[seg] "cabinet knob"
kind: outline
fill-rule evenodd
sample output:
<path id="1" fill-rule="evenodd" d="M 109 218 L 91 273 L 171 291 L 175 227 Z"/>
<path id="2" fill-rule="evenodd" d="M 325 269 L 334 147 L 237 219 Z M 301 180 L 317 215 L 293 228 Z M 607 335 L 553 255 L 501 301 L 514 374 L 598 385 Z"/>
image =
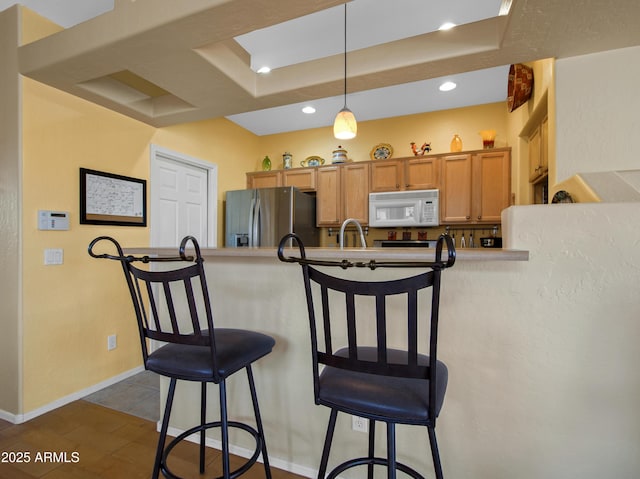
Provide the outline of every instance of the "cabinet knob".
<path id="1" fill-rule="evenodd" d="M 400 185 L 398 184 L 396 184 L 396 189 L 399 189 L 400 187 Z"/>
<path id="2" fill-rule="evenodd" d="M 466 216 L 466 219 L 469 220 L 470 218 L 470 216 Z"/>
<path id="3" fill-rule="evenodd" d="M 480 215 L 478 215 L 477 218 L 479 220 L 481 220 L 482 216 Z"/>
<path id="4" fill-rule="evenodd" d="M 405 183 L 405 188 L 409 188 L 410 186 L 411 185 L 407 183 L 406 185 Z"/>

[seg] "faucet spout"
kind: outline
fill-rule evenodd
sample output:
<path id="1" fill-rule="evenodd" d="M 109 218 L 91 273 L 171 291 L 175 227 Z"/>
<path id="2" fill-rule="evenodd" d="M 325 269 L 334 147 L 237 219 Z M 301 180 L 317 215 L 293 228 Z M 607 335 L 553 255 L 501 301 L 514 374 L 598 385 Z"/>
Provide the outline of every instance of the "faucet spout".
<path id="1" fill-rule="evenodd" d="M 342 250 L 344 246 L 344 234 L 346 226 L 350 223 L 353 223 L 356 227 L 358 231 L 360 238 L 361 244 L 361 248 L 366 248 L 366 243 L 362 227 L 356 219 L 352 218 L 347 218 L 342 224 L 339 233 L 339 246 Z"/>

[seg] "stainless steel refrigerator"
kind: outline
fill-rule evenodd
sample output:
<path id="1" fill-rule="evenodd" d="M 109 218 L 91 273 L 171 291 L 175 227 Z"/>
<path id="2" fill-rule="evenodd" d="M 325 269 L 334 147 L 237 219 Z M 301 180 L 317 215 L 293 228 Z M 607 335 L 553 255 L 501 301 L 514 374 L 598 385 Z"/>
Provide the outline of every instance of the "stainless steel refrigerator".
<path id="1" fill-rule="evenodd" d="M 226 193 L 225 247 L 250 247 L 265 246 L 276 247 L 283 236 L 289 233 L 296 233 L 301 239 L 305 246 L 319 246 L 319 230 L 316 226 L 316 204 L 314 196 L 304 193 L 294 187 L 279 187 L 230 191 Z"/>

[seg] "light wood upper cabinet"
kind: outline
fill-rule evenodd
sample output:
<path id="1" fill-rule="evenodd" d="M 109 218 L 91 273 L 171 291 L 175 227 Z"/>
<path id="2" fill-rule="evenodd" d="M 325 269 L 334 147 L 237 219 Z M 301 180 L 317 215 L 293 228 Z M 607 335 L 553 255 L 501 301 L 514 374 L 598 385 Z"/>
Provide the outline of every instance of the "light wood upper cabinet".
<path id="1" fill-rule="evenodd" d="M 316 182 L 317 172 L 316 168 L 296 168 L 294 169 L 287 169 L 282 171 L 283 180 L 282 182 L 283 186 L 293 186 L 298 188 L 302 191 L 316 191 Z"/>
<path id="2" fill-rule="evenodd" d="M 410 190 L 418 190 L 439 188 L 440 184 L 440 159 L 436 157 L 416 157 L 404 160 L 404 167 L 405 189 Z"/>
<path id="3" fill-rule="evenodd" d="M 302 191 L 316 191 L 316 168 L 293 168 L 295 169 L 278 170 L 247 173 L 247 188 L 264 188 L 286 186 L 291 186 L 296 187 Z"/>
<path id="4" fill-rule="evenodd" d="M 439 157 L 412 157 L 387 160 L 380 160 L 371 162 L 371 192 L 380 192 L 429 189 L 439 188 L 440 178 L 440 161 Z"/>
<path id="5" fill-rule="evenodd" d="M 317 226 L 333 226 L 339 224 L 341 220 L 342 205 L 341 194 L 340 190 L 341 186 L 340 176 L 341 170 L 339 166 L 328 166 L 326 167 L 321 167 L 317 169 L 317 185 L 316 208 L 316 216 Z"/>
<path id="6" fill-rule="evenodd" d="M 337 166 L 318 167 L 317 172 L 317 191 L 316 202 L 318 226 L 339 226 L 346 218 L 354 218 L 364 225 L 368 224 L 369 162 L 356 162 Z"/>
<path id="7" fill-rule="evenodd" d="M 528 139 L 529 170 L 529 181 L 531 182 L 536 180 L 540 175 L 539 171 L 540 169 L 539 160 L 541 149 L 541 133 L 540 128 L 536 128 Z"/>
<path id="8" fill-rule="evenodd" d="M 473 175 L 472 186 L 473 200 L 472 209 L 473 221 L 485 223 L 501 223 L 501 212 L 510 205 L 510 155 L 508 151 L 489 151 L 473 155 Z"/>
<path id="9" fill-rule="evenodd" d="M 470 154 L 461 154 L 442 157 L 442 186 L 440 194 L 441 223 L 463 223 L 471 220 L 471 188 L 472 158 Z"/>
<path id="10" fill-rule="evenodd" d="M 369 185 L 369 175 L 370 163 L 357 162 L 344 165 L 342 168 L 342 185 L 343 221 L 348 218 L 353 218 L 359 221 L 363 225 L 368 224 L 369 209 L 368 205 Z"/>
<path id="11" fill-rule="evenodd" d="M 501 223 L 501 211 L 510 205 L 510 149 L 505 148 L 422 157 L 415 157 L 347 163 L 317 167 L 247 173 L 247 188 L 256 188 L 282 186 L 294 186 L 304 191 L 316 191 L 316 205 L 317 227 L 339 227 L 346 218 L 354 218 L 364 225 L 368 225 L 368 196 L 370 192 L 433 189 L 440 189 L 440 222 L 446 224 Z"/>
<path id="12" fill-rule="evenodd" d="M 247 189 L 262 188 L 277 187 L 282 186 L 282 175 L 280 171 L 266 171 L 262 172 L 255 172 L 247 173 Z"/>
<path id="13" fill-rule="evenodd" d="M 458 223 L 501 223 L 501 211 L 510 205 L 510 152 L 506 150 L 488 150 L 473 154 L 448 155 L 442 157 L 442 185 L 440 198 L 441 222 L 445 224 Z"/>
<path id="14" fill-rule="evenodd" d="M 398 191 L 404 188 L 404 160 L 379 160 L 377 161 L 371 162 L 371 179 L 370 183 L 371 187 L 371 192 L 375 192 Z"/>
<path id="15" fill-rule="evenodd" d="M 548 119 L 546 116 L 542 121 L 532 132 L 528 139 L 529 167 L 529 178 L 530 182 L 534 182 L 548 173 Z"/>
<path id="16" fill-rule="evenodd" d="M 540 160 L 541 168 L 546 174 L 548 171 L 549 145 L 548 139 L 549 133 L 548 117 L 545 117 L 542 122 L 541 127 L 541 151 Z"/>

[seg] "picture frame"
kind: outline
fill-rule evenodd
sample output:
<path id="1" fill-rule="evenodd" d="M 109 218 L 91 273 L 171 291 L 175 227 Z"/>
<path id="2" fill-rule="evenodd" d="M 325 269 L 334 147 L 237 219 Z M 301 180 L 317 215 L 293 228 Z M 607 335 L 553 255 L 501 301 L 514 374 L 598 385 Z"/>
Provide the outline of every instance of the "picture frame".
<path id="1" fill-rule="evenodd" d="M 130 226 L 147 227 L 146 180 L 100 171 L 80 167 L 80 224 Z"/>

